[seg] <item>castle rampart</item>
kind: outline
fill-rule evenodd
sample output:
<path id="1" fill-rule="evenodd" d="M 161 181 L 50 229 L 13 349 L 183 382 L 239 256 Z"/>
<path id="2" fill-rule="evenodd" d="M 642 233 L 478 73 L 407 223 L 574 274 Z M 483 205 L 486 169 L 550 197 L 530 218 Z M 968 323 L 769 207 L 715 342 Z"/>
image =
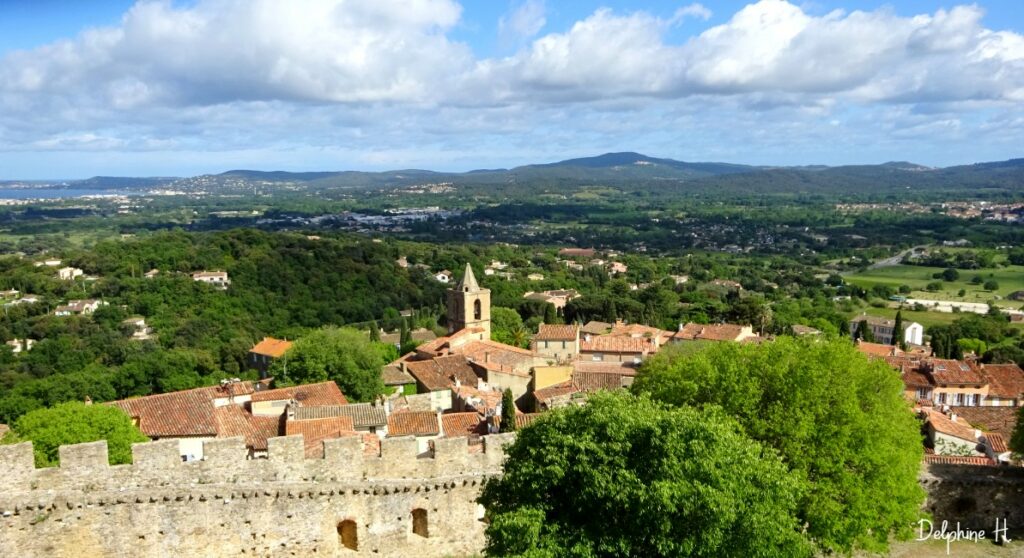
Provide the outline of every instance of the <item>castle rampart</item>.
<path id="1" fill-rule="evenodd" d="M 181 462 L 176 439 L 133 445 L 133 464 L 109 466 L 105 441 L 60 447 L 60 467 L 35 469 L 31 443 L 0 446 L 0 556 L 210 556 L 457 556 L 478 554 L 484 546 L 482 511 L 476 500 L 485 481 L 501 474 L 505 445 L 514 439 L 514 434 L 484 436 L 482 445 L 470 445 L 465 438 L 436 439 L 431 456 L 418 456 L 414 437 L 382 439 L 380 455 L 364 455 L 359 437 L 342 438 L 324 441 L 324 458 L 306 459 L 301 436 L 271 438 L 266 459 L 248 459 L 241 437 L 206 441 L 203 461 Z M 920 481 L 929 494 L 924 509 L 938 523 L 945 520 L 972 528 L 991 530 L 997 517 L 1018 533 L 1024 522 L 1024 469 L 931 464 L 922 470 Z"/>
<path id="2" fill-rule="evenodd" d="M 108 466 L 106 441 L 60 447 L 60 467 L 35 469 L 30 442 L 0 447 L 0 471 L 4 472 L 0 501 L 0 556 L 308 556 L 379 555 L 454 556 L 477 553 L 483 546 L 483 523 L 476 499 L 485 480 L 502 472 L 503 448 L 515 435 L 486 435 L 482 446 L 471 447 L 465 438 L 437 439 L 431 456 L 418 456 L 415 438 L 382 439 L 380 456 L 365 456 L 358 437 L 325 440 L 323 459 L 305 459 L 301 436 L 272 438 L 267 459 L 248 459 L 241 437 L 205 441 L 204 461 L 181 462 L 176 439 L 133 445 L 133 464 Z"/>

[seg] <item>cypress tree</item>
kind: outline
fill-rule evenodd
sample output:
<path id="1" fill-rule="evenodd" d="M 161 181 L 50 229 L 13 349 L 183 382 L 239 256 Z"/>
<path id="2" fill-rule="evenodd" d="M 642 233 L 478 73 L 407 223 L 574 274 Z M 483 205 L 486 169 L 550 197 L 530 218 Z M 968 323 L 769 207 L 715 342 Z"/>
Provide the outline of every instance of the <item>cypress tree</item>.
<path id="1" fill-rule="evenodd" d="M 874 343 L 876 340 L 873 331 L 869 325 L 868 326 L 867 320 L 862 320 L 859 324 L 858 330 L 860 338 L 865 342 L 869 342 Z"/>
<path id="2" fill-rule="evenodd" d="M 903 323 L 901 311 L 898 310 L 895 317 L 894 328 L 892 339 L 892 345 L 901 347 L 905 345 L 904 340 L 904 336 Z"/>
<path id="3" fill-rule="evenodd" d="M 369 333 L 369 340 L 372 342 L 380 342 L 381 340 L 378 325 L 375 320 L 371 321 Z"/>
<path id="4" fill-rule="evenodd" d="M 401 322 L 400 345 L 404 348 L 412 341 L 410 327 L 407 319 L 403 318 Z"/>
<path id="5" fill-rule="evenodd" d="M 515 406 L 512 392 L 510 388 L 506 388 L 502 397 L 502 405 L 500 426 L 499 431 L 503 433 L 508 432 L 516 431 L 515 416 Z"/>

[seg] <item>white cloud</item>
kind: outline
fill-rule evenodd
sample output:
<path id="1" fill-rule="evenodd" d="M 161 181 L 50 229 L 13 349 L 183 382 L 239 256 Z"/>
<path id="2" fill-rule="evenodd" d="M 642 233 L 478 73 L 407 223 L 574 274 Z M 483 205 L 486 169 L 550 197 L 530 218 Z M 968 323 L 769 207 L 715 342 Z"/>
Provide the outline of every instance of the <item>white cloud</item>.
<path id="1" fill-rule="evenodd" d="M 500 18 L 498 24 L 499 38 L 507 44 L 514 44 L 537 35 L 546 24 L 546 8 L 543 0 L 526 0 L 513 6 L 510 12 Z"/>
<path id="2" fill-rule="evenodd" d="M 672 18 L 673 23 L 678 22 L 690 17 L 700 19 L 707 22 L 713 15 L 712 11 L 700 3 L 693 3 L 676 10 Z"/>

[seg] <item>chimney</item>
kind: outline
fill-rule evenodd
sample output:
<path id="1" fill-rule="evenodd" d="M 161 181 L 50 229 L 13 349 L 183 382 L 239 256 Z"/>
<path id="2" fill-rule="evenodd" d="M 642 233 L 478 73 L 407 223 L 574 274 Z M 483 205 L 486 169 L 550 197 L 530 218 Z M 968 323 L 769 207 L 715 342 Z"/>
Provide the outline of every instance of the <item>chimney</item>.
<path id="1" fill-rule="evenodd" d="M 400 362 L 400 368 L 403 373 L 407 372 L 406 360 L 405 362 L 404 360 Z"/>
<path id="2" fill-rule="evenodd" d="M 950 414 L 950 418 L 955 424 L 957 417 L 957 416 L 955 412 L 954 412 Z"/>
<path id="3" fill-rule="evenodd" d="M 295 420 L 295 410 L 298 405 L 297 401 L 293 399 L 289 401 L 289 402 L 286 408 L 287 420 Z"/>

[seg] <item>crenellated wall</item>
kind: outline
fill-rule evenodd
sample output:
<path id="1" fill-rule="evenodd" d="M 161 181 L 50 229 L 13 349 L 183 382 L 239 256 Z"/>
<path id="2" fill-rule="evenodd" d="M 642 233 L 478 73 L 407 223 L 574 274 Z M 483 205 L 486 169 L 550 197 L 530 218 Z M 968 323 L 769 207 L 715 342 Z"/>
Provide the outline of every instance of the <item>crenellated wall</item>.
<path id="1" fill-rule="evenodd" d="M 484 545 L 480 508 L 475 501 L 485 480 L 502 472 L 503 446 L 514 438 L 511 434 L 485 436 L 482 451 L 471 451 L 466 438 L 437 439 L 432 457 L 418 457 L 414 437 L 382 440 L 380 456 L 365 456 L 358 437 L 324 441 L 325 458 L 305 459 L 301 436 L 271 438 L 267 459 L 248 459 L 242 438 L 215 439 L 205 443 L 205 461 L 181 462 L 176 439 L 133 445 L 133 464 L 108 466 L 106 441 L 60 447 L 60 468 L 35 469 L 30 442 L 0 448 L 0 556 L 347 556 L 367 553 L 379 556 L 458 556 L 478 553 Z M 426 537 L 413 532 L 413 511 L 425 516 Z M 350 522 L 343 539 L 341 522 Z"/>
<path id="2" fill-rule="evenodd" d="M 106 442 L 60 447 L 60 468 L 35 469 L 30 442 L 0 448 L 0 556 L 222 557 L 227 556 L 465 556 L 478 554 L 484 546 L 484 526 L 476 500 L 484 481 L 501 474 L 505 445 L 514 439 L 514 434 L 484 436 L 483 446 L 469 446 L 465 438 L 437 439 L 432 457 L 418 457 L 415 438 L 383 439 L 379 456 L 365 456 L 358 437 L 324 441 L 325 458 L 306 460 L 301 436 L 271 438 L 268 459 L 248 459 L 241 437 L 206 441 L 204 462 L 181 462 L 176 439 L 133 445 L 133 465 L 108 466 Z M 929 492 L 925 508 L 938 524 L 943 520 L 989 531 L 998 516 L 1016 533 L 1024 526 L 1024 469 L 932 464 L 922 469 L 921 484 Z M 425 515 L 426 537 L 413 531 L 414 513 Z"/>

